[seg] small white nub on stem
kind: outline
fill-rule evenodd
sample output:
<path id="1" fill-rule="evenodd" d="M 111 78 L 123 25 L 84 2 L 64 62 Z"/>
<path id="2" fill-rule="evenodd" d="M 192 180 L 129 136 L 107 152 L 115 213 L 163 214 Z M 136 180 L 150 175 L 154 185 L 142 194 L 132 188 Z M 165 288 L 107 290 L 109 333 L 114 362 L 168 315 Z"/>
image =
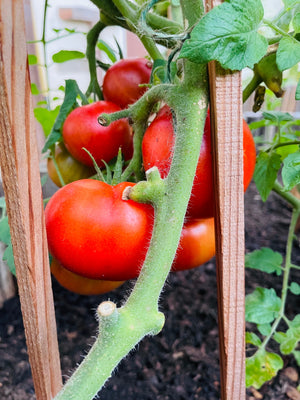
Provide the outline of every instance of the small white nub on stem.
<path id="1" fill-rule="evenodd" d="M 110 301 L 104 301 L 98 306 L 97 311 L 98 315 L 101 317 L 107 317 L 111 315 L 112 315 L 116 308 L 116 304 Z"/>

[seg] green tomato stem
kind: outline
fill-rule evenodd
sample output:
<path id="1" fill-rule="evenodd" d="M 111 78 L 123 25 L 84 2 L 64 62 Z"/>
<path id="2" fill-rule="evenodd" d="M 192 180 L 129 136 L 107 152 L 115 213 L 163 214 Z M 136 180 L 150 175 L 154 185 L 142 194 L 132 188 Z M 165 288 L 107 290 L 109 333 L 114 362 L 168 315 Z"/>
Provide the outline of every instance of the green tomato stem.
<path id="1" fill-rule="evenodd" d="M 130 3 L 126 0 L 112 0 L 125 19 L 132 32 L 136 34 L 139 38 L 143 44 L 148 53 L 153 60 L 160 59 L 164 58 L 158 49 L 155 42 L 152 38 L 147 36 L 142 32 L 138 30 L 139 14 Z"/>
<path id="2" fill-rule="evenodd" d="M 289 230 L 286 248 L 286 252 L 285 265 L 283 275 L 283 279 L 281 295 L 281 306 L 277 317 L 273 323 L 270 333 L 266 336 L 259 349 L 265 348 L 275 332 L 278 326 L 282 319 L 285 319 L 285 313 L 284 315 L 285 310 L 286 302 L 288 292 L 290 271 L 292 267 L 291 261 L 292 249 L 294 235 L 296 224 L 300 215 L 300 208 L 298 207 L 293 209 Z"/>
<path id="3" fill-rule="evenodd" d="M 255 74 L 251 80 L 248 85 L 247 85 L 243 91 L 243 103 L 247 102 L 246 101 L 250 96 L 256 89 L 260 84 L 262 81 L 261 77 L 259 75 Z"/>
<path id="4" fill-rule="evenodd" d="M 102 21 L 98 21 L 88 33 L 87 36 L 87 41 L 86 56 L 88 60 L 90 76 L 90 82 L 86 94 L 87 98 L 92 92 L 96 94 L 99 100 L 103 99 L 102 91 L 98 82 L 97 74 L 96 61 L 96 50 L 95 50 L 98 40 L 98 38 L 101 32 L 106 26 Z"/>

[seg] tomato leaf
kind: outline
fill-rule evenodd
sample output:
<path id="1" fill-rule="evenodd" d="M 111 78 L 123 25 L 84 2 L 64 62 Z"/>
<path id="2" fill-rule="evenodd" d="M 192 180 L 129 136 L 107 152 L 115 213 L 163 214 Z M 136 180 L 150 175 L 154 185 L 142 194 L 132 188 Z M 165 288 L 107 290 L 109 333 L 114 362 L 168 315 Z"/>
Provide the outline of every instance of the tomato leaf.
<path id="1" fill-rule="evenodd" d="M 9 225 L 8 222 L 8 218 L 7 216 L 0 219 L 0 241 L 6 244 L 7 245 L 11 242 L 11 238 Z"/>
<path id="2" fill-rule="evenodd" d="M 276 252 L 269 248 L 264 247 L 254 251 L 245 255 L 245 265 L 247 268 L 256 269 L 265 272 L 270 273 L 270 274 L 275 272 L 277 275 L 281 275 L 282 271 L 281 267 L 283 260 L 281 253 Z"/>
<path id="3" fill-rule="evenodd" d="M 257 324 L 257 328 L 260 333 L 265 336 L 269 335 L 271 331 L 271 325 L 268 323 L 264 323 L 266 324 Z"/>
<path id="4" fill-rule="evenodd" d="M 298 33 L 300 32 L 300 14 L 298 11 L 294 16 L 292 21 L 293 27 L 295 32 Z"/>
<path id="5" fill-rule="evenodd" d="M 277 332 L 274 338 L 274 339 L 280 343 L 280 350 L 282 354 L 289 354 L 293 352 L 296 348 L 300 339 L 300 315 L 297 315 L 294 319 L 293 321 L 290 321 L 289 328 L 286 332 L 287 333 L 281 332 Z"/>
<path id="6" fill-rule="evenodd" d="M 80 59 L 85 58 L 85 54 L 79 51 L 67 50 L 62 50 L 52 55 L 52 58 L 53 62 L 57 63 L 61 63 L 72 60 L 76 59 Z"/>
<path id="7" fill-rule="evenodd" d="M 37 56 L 33 54 L 29 54 L 28 57 L 28 64 L 31 65 L 36 65 L 38 62 Z"/>
<path id="8" fill-rule="evenodd" d="M 292 67 L 297 64 L 300 60 L 300 42 L 299 42 L 294 38 L 285 36 L 280 40 L 277 52 L 276 60 L 279 70 L 282 71 L 286 70 Z"/>
<path id="9" fill-rule="evenodd" d="M 246 358 L 246 387 L 252 386 L 258 390 L 263 384 L 271 379 L 276 376 L 278 371 L 283 368 L 283 361 L 281 357 L 277 354 L 268 352 L 263 349 L 261 349 L 252 356 L 253 357 Z"/>
<path id="10" fill-rule="evenodd" d="M 286 112 L 276 111 L 270 111 L 266 112 L 263 112 L 262 114 L 264 118 L 265 119 L 271 121 L 277 125 L 283 122 L 292 121 L 294 120 L 293 116 L 290 114 Z"/>
<path id="11" fill-rule="evenodd" d="M 298 365 L 299 367 L 300 365 L 300 351 L 294 351 L 292 352 L 295 358 Z"/>
<path id="12" fill-rule="evenodd" d="M 260 347 L 262 343 L 260 339 L 255 333 L 251 332 L 246 332 L 245 338 L 246 342 L 247 343 L 251 344 L 257 347 Z"/>
<path id="13" fill-rule="evenodd" d="M 295 282 L 291 282 L 290 286 L 289 288 L 291 292 L 295 295 L 300 295 L 300 286 L 299 284 Z"/>
<path id="14" fill-rule="evenodd" d="M 246 296 L 245 304 L 246 310 L 246 321 L 259 324 L 270 323 L 276 318 L 280 309 L 281 305 L 281 299 L 277 296 L 275 291 L 273 288 L 269 289 L 257 287 L 252 293 Z"/>
<path id="15" fill-rule="evenodd" d="M 299 79 L 296 89 L 295 98 L 296 100 L 300 100 L 300 81 Z"/>
<path id="16" fill-rule="evenodd" d="M 31 83 L 31 91 L 32 95 L 38 95 L 40 93 L 38 88 L 36 84 L 35 83 Z"/>
<path id="17" fill-rule="evenodd" d="M 196 63 L 205 63 L 212 60 L 218 60 L 223 68 L 234 70 L 241 70 L 247 66 L 251 68 L 265 55 L 268 46 L 268 42 L 264 37 L 256 32 L 262 20 L 264 13 L 263 7 L 260 0 L 232 0 L 224 2 L 207 13 L 199 22 L 191 32 L 191 38 L 185 41 L 180 53 L 180 58 L 186 58 Z"/>
<path id="18" fill-rule="evenodd" d="M 280 155 L 275 153 L 260 152 L 257 159 L 256 166 L 253 178 L 259 192 L 263 201 L 266 201 L 272 189 L 274 184 L 277 177 L 278 172 L 281 166 L 281 159 Z"/>
<path id="19" fill-rule="evenodd" d="M 4 243 L 7 247 L 4 252 L 2 257 L 3 261 L 6 261 L 9 268 L 12 274 L 16 274 L 12 247 L 11 240 L 10 228 L 8 222 L 8 218 L 7 216 L 0 219 L 0 241 Z"/>
<path id="20" fill-rule="evenodd" d="M 62 127 L 65 120 L 68 114 L 78 105 L 77 100 L 77 96 L 80 96 L 83 104 L 88 104 L 86 97 L 81 91 L 78 86 L 77 82 L 74 80 L 66 80 L 65 95 L 64 99 L 56 119 L 42 151 L 42 152 L 46 152 L 49 148 L 62 139 Z"/>
<path id="21" fill-rule="evenodd" d="M 3 261 L 6 261 L 7 265 L 9 268 L 9 269 L 14 276 L 16 275 L 16 272 L 14 259 L 12 246 L 11 241 L 5 250 L 2 257 Z"/>
<path id="22" fill-rule="evenodd" d="M 300 183 L 300 152 L 295 153 L 290 154 L 284 159 L 283 163 L 282 174 L 282 178 L 285 192 L 290 190 L 298 184 Z"/>
<path id="23" fill-rule="evenodd" d="M 114 53 L 114 51 L 107 43 L 100 39 L 97 43 L 97 48 L 105 53 L 112 63 L 114 63 L 117 61 L 116 57 Z"/>
<path id="24" fill-rule="evenodd" d="M 46 138 L 47 137 L 48 137 L 54 124 L 59 112 L 60 106 L 57 106 L 54 110 L 49 110 L 43 107 L 38 107 L 34 108 L 34 113 L 35 117 L 42 127 Z"/>

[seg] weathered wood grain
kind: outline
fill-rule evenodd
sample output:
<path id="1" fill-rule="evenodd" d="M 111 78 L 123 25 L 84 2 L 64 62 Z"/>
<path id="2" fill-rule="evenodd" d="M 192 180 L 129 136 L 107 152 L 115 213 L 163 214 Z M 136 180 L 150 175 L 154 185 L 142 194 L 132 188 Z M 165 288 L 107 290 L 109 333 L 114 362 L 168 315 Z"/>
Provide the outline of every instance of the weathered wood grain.
<path id="1" fill-rule="evenodd" d="M 39 168 L 39 161 L 31 99 L 30 84 L 28 68 L 23 4 L 23 0 L 0 0 L 0 164 L 10 226 L 16 267 L 19 292 L 29 356 L 37 400 L 49 400 L 54 396 L 61 386 L 61 377 L 53 299 L 51 285 L 43 207 Z"/>

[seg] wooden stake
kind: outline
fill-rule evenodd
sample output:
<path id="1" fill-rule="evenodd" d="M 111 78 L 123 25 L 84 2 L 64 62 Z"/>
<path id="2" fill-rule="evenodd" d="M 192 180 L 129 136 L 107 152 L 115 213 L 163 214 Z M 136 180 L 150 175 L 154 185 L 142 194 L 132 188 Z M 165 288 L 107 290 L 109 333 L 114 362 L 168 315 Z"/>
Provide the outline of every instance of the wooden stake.
<path id="1" fill-rule="evenodd" d="M 245 246 L 244 241 L 244 202 L 243 179 L 243 151 L 241 77 L 241 73 L 226 73 L 217 63 L 213 62 L 209 64 L 209 74 L 211 98 L 210 110 L 213 123 L 212 127 L 213 135 L 216 213 L 215 221 L 216 227 L 216 259 L 217 265 L 219 329 L 221 384 L 221 400 L 245 400 L 245 317 L 244 302 L 245 298 L 244 257 Z"/>
<path id="2" fill-rule="evenodd" d="M 35 131 L 35 124 L 32 110 L 30 84 L 27 58 L 23 0 L 0 0 L 0 163 L 11 233 L 17 276 L 18 285 L 28 350 L 37 400 L 51 400 L 61 387 L 61 376 L 54 309 L 53 304 L 47 246 L 39 168 L 39 161 Z"/>
<path id="3" fill-rule="evenodd" d="M 244 235 L 244 201 L 243 178 L 243 127 L 242 118 L 243 114 L 241 73 L 237 72 L 224 71 L 217 62 L 210 62 L 209 66 L 210 96 L 210 111 L 213 122 L 212 126 L 215 192 L 216 208 L 215 212 L 217 277 L 218 287 L 218 301 L 221 387 L 221 400 L 244 400 L 246 395 L 245 388 L 245 290 L 244 254 L 245 250 Z M 220 4 L 222 0 L 206 0 L 207 11 Z"/>

